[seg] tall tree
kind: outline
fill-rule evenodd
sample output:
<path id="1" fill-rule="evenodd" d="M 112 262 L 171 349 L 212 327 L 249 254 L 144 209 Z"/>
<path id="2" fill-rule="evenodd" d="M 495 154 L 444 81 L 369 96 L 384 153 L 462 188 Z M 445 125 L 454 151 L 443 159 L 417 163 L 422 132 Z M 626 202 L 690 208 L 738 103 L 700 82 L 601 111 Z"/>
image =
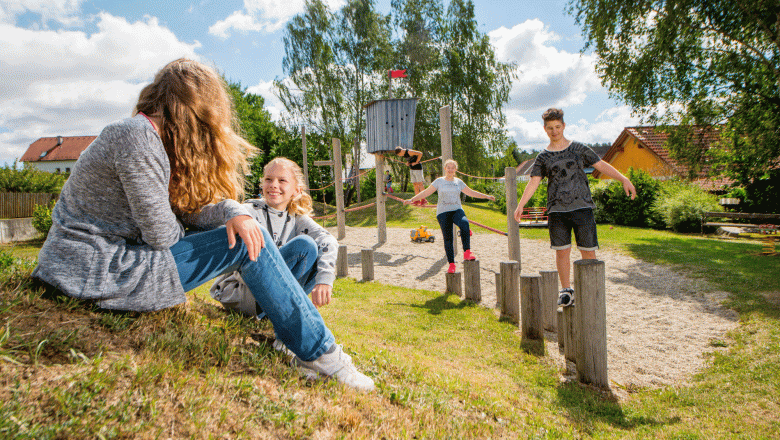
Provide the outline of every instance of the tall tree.
<path id="1" fill-rule="evenodd" d="M 649 122 L 664 125 L 672 134 L 669 147 L 673 156 L 696 172 L 707 162 L 713 170 L 722 171 L 744 183 L 765 175 L 780 157 L 780 3 L 776 0 L 668 0 L 646 1 L 616 0 L 572 0 L 570 11 L 582 27 L 589 47 L 593 47 L 599 56 L 597 70 L 613 96 L 624 100 Z M 708 150 L 696 147 L 693 126 L 717 126 L 722 135 L 722 141 Z"/>
<path id="2" fill-rule="evenodd" d="M 340 67 L 336 64 L 337 56 L 336 51 L 335 18 L 321 0 L 306 0 L 304 12 L 292 18 L 288 24 L 284 35 L 285 55 L 283 59 L 283 68 L 287 78 L 283 80 L 275 80 L 278 95 L 292 120 L 286 121 L 288 125 L 305 124 L 316 131 L 342 138 L 348 129 L 343 118 L 345 112 Z"/>

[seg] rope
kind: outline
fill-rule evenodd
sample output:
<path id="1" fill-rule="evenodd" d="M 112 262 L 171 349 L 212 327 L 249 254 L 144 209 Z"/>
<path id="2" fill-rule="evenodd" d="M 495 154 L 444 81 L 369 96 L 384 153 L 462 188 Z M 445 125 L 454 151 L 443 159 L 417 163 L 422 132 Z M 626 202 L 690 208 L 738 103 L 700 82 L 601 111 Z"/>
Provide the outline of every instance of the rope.
<path id="1" fill-rule="evenodd" d="M 374 203 L 370 203 L 370 204 L 352 208 L 345 209 L 344 212 L 351 212 L 369 208 L 375 206 L 375 201 Z M 314 217 L 310 217 L 315 220 L 335 218 L 337 216 L 337 212 L 336 214 L 326 215 L 327 216 Z"/>
<path id="2" fill-rule="evenodd" d="M 408 166 L 408 162 L 398 160 L 394 158 L 389 156 L 384 156 L 390 161 L 391 161 L 399 163 Z M 421 164 L 432 161 L 436 160 L 441 159 L 441 155 L 437 157 L 433 158 L 419 162 L 419 164 Z"/>
<path id="3" fill-rule="evenodd" d="M 508 236 L 508 234 L 507 233 L 481 224 L 471 220 L 469 220 L 469 223 L 486 229 L 502 235 L 504 236 Z"/>
<path id="4" fill-rule="evenodd" d="M 497 180 L 503 178 L 503 176 L 501 177 L 487 177 L 473 176 L 459 171 L 455 171 L 459 174 L 473 178 L 480 179 L 493 180 Z"/>
<path id="5" fill-rule="evenodd" d="M 310 191 L 318 191 L 323 190 L 335 184 L 335 182 L 331 182 L 331 183 L 321 188 L 311 189 L 308 190 Z"/>
<path id="6" fill-rule="evenodd" d="M 403 203 L 406 200 L 391 195 L 387 193 L 383 193 L 383 195 L 387 196 L 387 197 Z M 425 205 L 412 205 L 418 207 L 433 208 L 437 206 L 438 205 L 432 205 L 429 204 Z"/>

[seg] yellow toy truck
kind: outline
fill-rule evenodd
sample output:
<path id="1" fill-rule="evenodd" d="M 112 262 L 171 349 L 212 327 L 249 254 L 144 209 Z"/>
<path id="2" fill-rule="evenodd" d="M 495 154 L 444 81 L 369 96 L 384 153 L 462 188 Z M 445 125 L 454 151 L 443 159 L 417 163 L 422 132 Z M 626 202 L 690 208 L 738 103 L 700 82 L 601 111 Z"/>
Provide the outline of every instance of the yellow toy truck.
<path id="1" fill-rule="evenodd" d="M 418 229 L 412 229 L 410 232 L 411 242 L 434 242 L 435 238 L 433 234 L 428 231 L 426 226 L 421 225 Z"/>

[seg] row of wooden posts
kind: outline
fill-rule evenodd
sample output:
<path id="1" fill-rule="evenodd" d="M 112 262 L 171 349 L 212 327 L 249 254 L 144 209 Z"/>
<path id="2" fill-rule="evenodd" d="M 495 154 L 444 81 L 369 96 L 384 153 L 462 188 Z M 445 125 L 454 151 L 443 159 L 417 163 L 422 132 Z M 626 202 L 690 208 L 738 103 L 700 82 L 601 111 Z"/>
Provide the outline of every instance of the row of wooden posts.
<path id="1" fill-rule="evenodd" d="M 605 262 L 598 260 L 579 260 L 574 262 L 574 275 L 575 305 L 558 308 L 558 271 L 542 271 L 538 274 L 520 274 L 520 264 L 515 261 L 500 262 L 500 272 L 496 274 L 496 296 L 502 318 L 520 326 L 521 332 L 520 347 L 529 352 L 540 356 L 545 354 L 544 331 L 557 334 L 557 342 L 566 362 L 576 366 L 576 374 L 579 381 L 608 389 L 606 332 L 605 283 Z M 460 272 L 446 273 L 446 293 L 452 293 L 479 304 L 481 300 L 480 267 L 479 260 L 463 261 L 463 278 Z M 374 277 L 374 266 L 373 249 L 361 249 L 362 281 L 372 281 Z M 342 244 L 338 250 L 337 277 L 346 277 L 348 273 L 347 246 Z"/>

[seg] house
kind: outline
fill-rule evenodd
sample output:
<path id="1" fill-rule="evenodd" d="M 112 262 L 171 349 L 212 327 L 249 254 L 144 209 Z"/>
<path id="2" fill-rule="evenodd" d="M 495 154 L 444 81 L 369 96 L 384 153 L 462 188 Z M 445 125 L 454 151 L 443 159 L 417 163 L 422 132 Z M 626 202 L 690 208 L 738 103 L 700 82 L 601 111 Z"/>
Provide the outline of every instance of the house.
<path id="1" fill-rule="evenodd" d="M 643 170 L 652 176 L 661 180 L 675 178 L 688 178 L 688 168 L 684 165 L 671 158 L 666 143 L 669 136 L 658 127 L 650 126 L 637 126 L 635 127 L 626 127 L 602 158 L 622 173 L 626 174 L 630 167 Z M 706 165 L 692 182 L 709 191 L 718 191 L 732 182 L 728 179 L 712 179 L 707 176 L 709 169 Z M 705 132 L 701 129 L 696 129 L 695 133 L 699 143 L 704 143 L 706 149 L 719 138 L 718 131 L 711 129 Z M 609 178 L 596 170 L 591 174 L 598 179 L 607 179 Z"/>
<path id="2" fill-rule="evenodd" d="M 20 160 L 23 163 L 43 171 L 55 173 L 69 173 L 72 169 L 81 153 L 93 142 L 96 136 L 57 136 L 55 137 L 44 137 L 37 140 L 31 144 Z"/>

